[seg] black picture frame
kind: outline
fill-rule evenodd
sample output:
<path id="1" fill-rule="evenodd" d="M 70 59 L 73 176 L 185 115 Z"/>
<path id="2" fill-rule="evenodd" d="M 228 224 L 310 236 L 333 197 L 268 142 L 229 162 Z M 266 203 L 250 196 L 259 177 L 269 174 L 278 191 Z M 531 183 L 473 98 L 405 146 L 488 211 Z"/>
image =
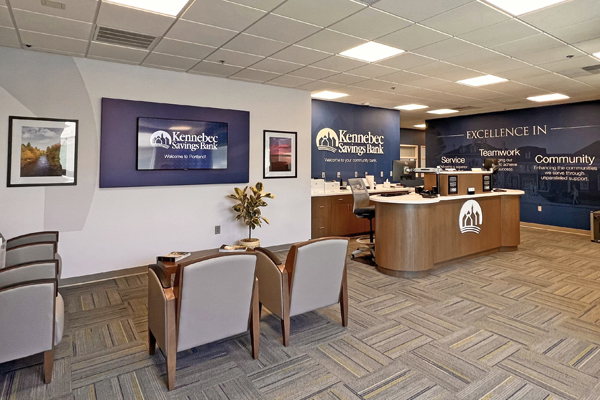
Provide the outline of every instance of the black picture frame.
<path id="1" fill-rule="evenodd" d="M 297 178 L 297 132 L 270 130 L 263 130 L 263 179 Z M 282 141 L 285 148 L 289 140 L 290 146 L 289 151 L 278 154 L 283 161 L 277 163 L 277 166 L 273 161 L 273 155 L 271 153 L 274 147 L 279 146 L 274 142 Z M 285 160 L 289 157 L 289 162 Z"/>
<path id="2" fill-rule="evenodd" d="M 44 118 L 17 116 L 9 116 L 8 151 L 7 187 L 56 186 L 73 186 L 77 184 L 78 136 L 79 120 L 67 119 Z M 59 143 L 58 154 L 54 147 L 52 159 L 58 157 L 58 164 L 48 159 L 47 155 L 39 152 L 45 152 Z M 26 152 L 22 145 L 28 146 L 30 150 Z M 24 156 L 32 160 L 24 163 Z M 47 145 L 45 150 L 37 147 Z M 42 162 L 42 156 L 47 158 Z"/>

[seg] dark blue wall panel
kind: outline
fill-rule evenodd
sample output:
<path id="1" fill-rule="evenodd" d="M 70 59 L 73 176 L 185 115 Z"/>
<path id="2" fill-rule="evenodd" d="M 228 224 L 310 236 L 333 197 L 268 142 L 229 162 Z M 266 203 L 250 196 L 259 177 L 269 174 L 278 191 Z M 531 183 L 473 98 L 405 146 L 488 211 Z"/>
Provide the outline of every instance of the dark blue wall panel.
<path id="1" fill-rule="evenodd" d="M 521 199 L 521 221 L 582 229 L 590 229 L 589 211 L 600 209 L 600 175 L 598 171 L 600 164 L 600 101 L 589 102 L 569 104 L 427 121 L 427 165 L 453 166 L 459 169 L 482 166 L 484 158 L 497 158 L 502 160 L 499 174 L 495 178 L 495 186 L 523 190 L 527 193 Z"/>
<path id="2" fill-rule="evenodd" d="M 229 183 L 247 183 L 249 179 L 249 112 L 242 111 L 126 100 L 103 98 L 102 103 L 100 174 L 100 188 L 115 187 L 187 185 Z M 137 130 L 137 117 L 143 117 L 206 121 L 227 123 L 229 132 L 227 169 L 219 170 L 196 170 L 140 171 L 136 170 Z"/>
<path id="3" fill-rule="evenodd" d="M 311 176 L 321 178 L 324 171 L 328 180 L 335 180 L 339 171 L 343 180 L 354 177 L 356 171 L 360 177 L 364 177 L 366 172 L 376 177 L 376 182 L 381 183 L 387 179 L 392 168 L 392 161 L 399 159 L 400 129 L 400 111 L 317 100 L 312 100 L 312 161 Z M 329 150 L 320 150 L 317 144 L 318 134 L 324 129 L 331 129 L 339 140 L 342 135 L 365 135 L 369 137 L 376 137 L 383 136 L 382 143 L 383 154 L 372 153 L 344 152 L 343 148 L 353 146 L 356 150 L 361 147 L 367 149 L 369 144 L 353 142 L 338 143 Z M 370 149 L 379 148 L 379 144 L 373 142 Z M 384 178 L 379 177 L 382 170 L 384 174 Z"/>

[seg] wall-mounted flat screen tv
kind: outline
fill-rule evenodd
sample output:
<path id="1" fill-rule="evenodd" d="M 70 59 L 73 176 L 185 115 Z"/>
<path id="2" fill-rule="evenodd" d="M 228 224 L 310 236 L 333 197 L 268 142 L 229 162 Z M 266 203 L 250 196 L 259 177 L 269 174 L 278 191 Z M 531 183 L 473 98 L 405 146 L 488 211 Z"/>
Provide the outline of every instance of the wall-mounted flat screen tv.
<path id="1" fill-rule="evenodd" d="M 204 169 L 227 169 L 228 133 L 228 124 L 221 122 L 213 122 L 193 120 L 181 120 L 139 117 L 137 129 L 137 170 L 181 170 Z"/>

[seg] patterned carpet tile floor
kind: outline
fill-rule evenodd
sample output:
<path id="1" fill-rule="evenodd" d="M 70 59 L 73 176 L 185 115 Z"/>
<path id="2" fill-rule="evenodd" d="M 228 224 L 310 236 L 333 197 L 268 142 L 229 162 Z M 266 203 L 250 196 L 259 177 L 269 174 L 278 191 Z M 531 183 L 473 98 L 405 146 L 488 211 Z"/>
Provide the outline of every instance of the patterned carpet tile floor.
<path id="1" fill-rule="evenodd" d="M 425 278 L 408 280 L 381 275 L 366 258 L 348 259 L 350 326 L 343 329 L 338 305 L 292 318 L 290 347 L 282 347 L 280 321 L 264 309 L 261 323 L 260 359 L 251 359 L 249 333 L 178 353 L 176 390 L 166 390 L 166 366 L 163 354 L 147 355 L 147 276 L 138 275 L 61 289 L 65 302 L 67 325 L 63 340 L 56 350 L 52 384 L 42 385 L 42 355 L 0 364 L 0 400 L 166 399 L 379 400 L 449 400 L 600 399 L 600 247 L 584 236 L 522 227 L 522 242 L 518 252 L 498 253 L 446 267 Z M 350 252 L 358 245 L 352 240 Z"/>

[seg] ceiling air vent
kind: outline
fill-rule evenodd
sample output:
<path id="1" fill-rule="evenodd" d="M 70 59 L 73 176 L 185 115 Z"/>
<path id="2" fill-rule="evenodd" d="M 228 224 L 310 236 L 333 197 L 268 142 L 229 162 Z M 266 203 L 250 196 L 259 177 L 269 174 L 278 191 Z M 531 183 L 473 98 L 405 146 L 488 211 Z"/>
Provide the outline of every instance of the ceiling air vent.
<path id="1" fill-rule="evenodd" d="M 596 64 L 598 65 L 595 65 L 584 67 L 582 69 L 587 72 L 593 74 L 600 74 L 600 64 Z"/>
<path id="2" fill-rule="evenodd" d="M 157 37 L 149 35 L 100 26 L 99 26 L 96 33 L 95 38 L 96 41 L 106 43 L 144 49 L 148 49 Z"/>

